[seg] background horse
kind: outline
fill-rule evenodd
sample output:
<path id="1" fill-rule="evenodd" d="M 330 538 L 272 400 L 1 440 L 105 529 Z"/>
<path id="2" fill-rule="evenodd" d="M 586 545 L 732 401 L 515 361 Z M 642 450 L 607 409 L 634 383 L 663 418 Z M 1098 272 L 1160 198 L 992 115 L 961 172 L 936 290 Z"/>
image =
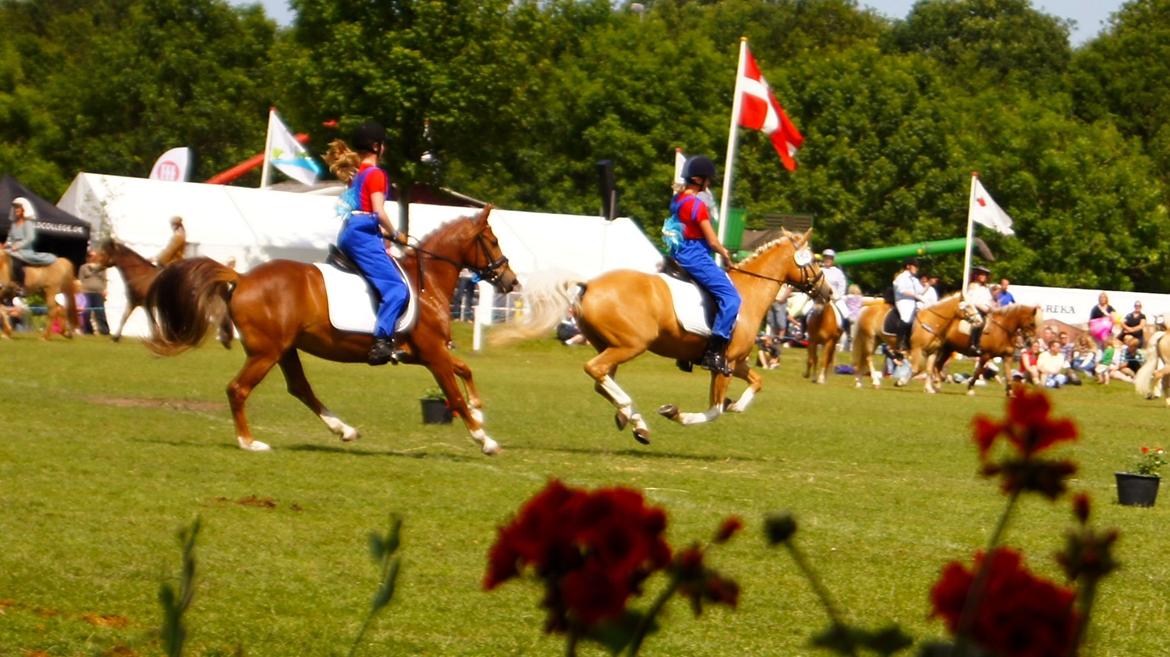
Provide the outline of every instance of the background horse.
<path id="1" fill-rule="evenodd" d="M 1134 378 L 1135 391 L 1147 399 L 1152 399 L 1159 395 L 1165 399 L 1165 403 L 1170 407 L 1170 359 L 1170 332 L 1159 331 L 1153 335 L 1146 346 L 1145 359 Z"/>
<path id="2" fill-rule="evenodd" d="M 160 354 L 173 355 L 200 343 L 207 333 L 214 304 L 226 301 L 247 357 L 242 368 L 227 389 L 240 447 L 252 451 L 269 450 L 269 446 L 253 438 L 244 413 L 246 400 L 275 364 L 281 367 L 289 392 L 313 411 L 343 441 L 355 440 L 359 433 L 328 410 L 315 396 L 304 374 L 298 350 L 329 360 L 364 364 L 374 336 L 339 330 L 331 326 L 323 278 L 316 266 L 285 260 L 273 260 L 242 274 L 206 257 L 181 261 L 161 270 L 144 301 L 154 331 L 148 347 Z M 402 259 L 402 265 L 418 294 L 418 321 L 402 343 L 411 351 L 407 362 L 425 365 L 442 389 L 453 412 L 459 415 L 486 455 L 499 452 L 499 445 L 483 430 L 482 404 L 467 364 L 450 354 L 450 299 L 460 270 L 466 266 L 503 293 L 511 290 L 517 281 L 488 222 L 489 206 L 475 217 L 453 220 L 436 229 Z M 455 377 L 462 378 L 467 395 L 466 399 Z"/>
<path id="3" fill-rule="evenodd" d="M 30 292 L 39 291 L 43 296 L 49 312 L 42 338 L 47 340 L 51 337 L 54 320 L 64 314 L 62 335 L 71 339 L 77 327 L 78 320 L 75 300 L 76 286 L 75 271 L 72 262 L 65 258 L 57 257 L 51 265 L 39 266 L 23 265 L 24 277 L 23 287 L 26 295 Z M 0 249 L 0 289 L 15 283 L 13 279 L 12 255 Z M 6 317 L 1 324 L 4 337 L 11 337 L 11 327 Z M 55 298 L 61 292 L 65 300 L 64 310 Z"/>
<path id="4" fill-rule="evenodd" d="M 997 356 L 1003 358 L 1003 366 L 1000 370 L 1004 377 L 1005 393 L 1011 395 L 1011 377 L 1014 356 L 1017 345 L 1017 338 L 1022 338 L 1025 344 L 1031 343 L 1044 319 L 1040 307 L 1020 304 L 1011 304 L 1005 307 L 995 309 L 984 318 L 984 326 L 979 343 L 980 351 L 975 368 L 967 384 L 967 394 L 974 395 L 974 386 L 986 367 L 987 362 Z M 933 370 L 941 381 L 941 371 L 949 358 L 956 352 L 975 357 L 970 342 L 970 333 L 961 331 L 957 322 L 950 326 L 939 346 Z"/>
<path id="5" fill-rule="evenodd" d="M 806 369 L 803 376 L 818 384 L 825 383 L 827 371 L 835 360 L 837 344 L 843 332 L 843 328 L 839 321 L 839 312 L 832 301 L 824 303 L 818 303 L 809 315 L 806 323 L 807 355 Z M 818 359 L 817 355 L 818 347 L 823 347 L 823 358 L 819 368 L 817 365 Z"/>
<path id="6" fill-rule="evenodd" d="M 126 245 L 113 238 L 108 238 L 101 241 L 95 251 L 96 256 L 95 263 L 102 268 L 114 267 L 118 269 L 125 286 L 125 306 L 118 328 L 111 333 L 111 339 L 115 342 L 119 341 L 127 321 L 134 310 L 144 304 L 151 285 L 162 269 Z M 230 348 L 233 334 L 230 320 L 226 315 L 226 308 L 222 307 L 212 311 L 214 316 L 222 318 L 214 323 L 220 324 L 220 330 L 217 338 L 226 348 Z"/>
<path id="7" fill-rule="evenodd" d="M 616 407 L 615 421 L 620 431 L 632 422 L 634 438 L 646 445 L 649 441 L 650 429 L 626 392 L 614 381 L 618 367 L 647 351 L 680 361 L 697 362 L 706 348 L 707 337 L 687 332 L 677 320 L 669 287 L 658 275 L 628 270 L 614 270 L 585 283 L 565 278 L 526 281 L 525 289 L 530 309 L 522 322 L 500 329 L 491 338 L 496 344 L 547 336 L 572 307 L 582 334 L 599 353 L 585 365 L 585 371 L 595 382 L 594 390 Z M 802 235 L 784 232 L 784 236 L 762 246 L 727 272 L 743 300 L 726 356 L 734 376 L 747 381 L 748 387 L 736 402 L 725 402 L 724 396 L 731 377 L 711 373 L 709 410 L 702 413 L 682 413 L 673 404 L 660 407 L 657 412 L 686 426 L 716 419 L 724 410 L 742 412 L 762 387 L 762 378 L 751 369 L 748 359 L 764 314 L 784 282 L 825 300 L 832 293 L 808 248 L 809 231 Z"/>
<path id="8" fill-rule="evenodd" d="M 930 369 L 928 359 L 939 347 L 946 332 L 961 319 L 971 319 L 975 311 L 962 302 L 960 295 L 956 293 L 948 296 L 936 303 L 919 309 L 913 322 L 908 358 L 912 377 Z M 883 341 L 889 350 L 896 349 L 897 337 L 883 332 L 883 325 L 889 312 L 897 312 L 893 305 L 881 300 L 874 300 L 864 304 L 857 321 L 857 335 L 853 345 L 853 360 L 855 371 L 855 386 L 860 389 L 865 372 L 869 373 L 873 387 L 880 388 L 883 374 L 873 366 L 873 352 Z M 934 383 L 928 375 L 925 388 L 929 392 L 934 392 Z M 904 385 L 909 379 L 898 380 L 895 385 Z"/>

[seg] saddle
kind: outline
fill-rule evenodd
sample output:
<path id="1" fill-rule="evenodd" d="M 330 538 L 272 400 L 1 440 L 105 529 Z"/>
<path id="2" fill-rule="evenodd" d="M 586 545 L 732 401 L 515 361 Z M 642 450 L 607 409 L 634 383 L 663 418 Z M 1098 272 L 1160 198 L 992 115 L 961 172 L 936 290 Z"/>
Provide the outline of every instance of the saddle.
<path id="1" fill-rule="evenodd" d="M 685 283 L 694 284 L 694 280 L 691 276 L 673 257 L 667 255 L 663 257 L 663 261 L 659 271 L 662 274 Z"/>
<path id="2" fill-rule="evenodd" d="M 372 334 L 376 318 L 375 314 L 380 302 L 379 294 L 368 282 L 354 263 L 334 245 L 330 245 L 325 262 L 313 264 L 323 276 L 331 325 L 340 330 Z M 413 328 L 418 316 L 417 292 L 397 260 L 390 259 L 408 285 L 409 299 L 395 326 L 396 332 L 408 332 Z"/>
<path id="3" fill-rule="evenodd" d="M 890 308 L 887 312 L 882 323 L 882 333 L 888 336 L 893 336 L 897 335 L 900 324 L 900 319 L 896 308 Z"/>

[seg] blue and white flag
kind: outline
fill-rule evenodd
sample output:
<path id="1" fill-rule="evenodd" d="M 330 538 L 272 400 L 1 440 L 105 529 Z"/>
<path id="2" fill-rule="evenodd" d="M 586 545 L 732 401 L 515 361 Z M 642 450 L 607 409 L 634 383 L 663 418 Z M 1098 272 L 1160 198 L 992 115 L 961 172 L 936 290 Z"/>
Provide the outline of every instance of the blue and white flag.
<path id="1" fill-rule="evenodd" d="M 269 118 L 267 144 L 265 155 L 266 162 L 265 173 L 269 164 L 291 178 L 307 185 L 314 185 L 322 171 L 321 167 L 311 156 L 307 150 L 301 145 L 276 114 L 275 110 L 271 110 Z"/>

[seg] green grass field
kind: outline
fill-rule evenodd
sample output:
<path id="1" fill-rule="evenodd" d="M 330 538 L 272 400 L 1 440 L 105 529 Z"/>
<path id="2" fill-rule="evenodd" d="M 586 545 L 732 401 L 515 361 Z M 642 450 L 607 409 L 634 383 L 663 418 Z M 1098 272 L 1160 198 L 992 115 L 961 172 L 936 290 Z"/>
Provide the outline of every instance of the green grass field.
<path id="1" fill-rule="evenodd" d="M 800 524 L 799 539 L 850 619 L 872 627 L 897 621 L 919 639 L 943 635 L 942 623 L 929 619 L 928 591 L 945 561 L 969 558 L 984 543 L 1005 502 L 993 483 L 979 478 L 969 425 L 973 413 L 1003 414 L 1003 398 L 984 387 L 973 400 L 953 385 L 928 398 L 917 383 L 909 389 L 854 390 L 849 376 L 816 387 L 799 378 L 804 351 L 786 350 L 780 370 L 765 372 L 766 388 L 748 411 L 705 426 L 682 428 L 652 414 L 660 403 L 700 411 L 706 404 L 707 376 L 677 372 L 666 359 L 648 356 L 623 367 L 618 380 L 651 417 L 654 444 L 643 448 L 613 426 L 611 409 L 580 369 L 590 352 L 551 341 L 474 354 L 464 326 L 455 335 L 484 395 L 489 433 L 505 447 L 497 458 L 482 457 L 461 425 L 421 425 L 418 397 L 433 382 L 423 368 L 347 366 L 306 358 L 307 374 L 325 404 L 364 434 L 355 445 L 343 445 L 286 391 L 278 370 L 254 393 L 249 406 L 255 434 L 276 450 L 256 455 L 238 450 L 223 390 L 243 358 L 212 343 L 176 358 L 158 359 L 140 345 L 92 338 L 44 343 L 26 334 L 0 347 L 0 656 L 159 655 L 158 585 L 180 569 L 176 529 L 203 516 L 188 655 L 343 655 L 357 632 L 379 577 L 365 549 L 369 532 L 384 529 L 389 512 L 403 515 L 402 573 L 397 596 L 367 633 L 360 655 L 560 655 L 563 641 L 543 634 L 538 588 L 525 580 L 485 594 L 480 585 L 495 529 L 551 476 L 586 487 L 622 485 L 638 488 L 669 513 L 668 537 L 675 548 L 709 537 L 722 517 L 742 516 L 747 531 L 710 555 L 711 563 L 742 585 L 739 609 L 711 608 L 696 620 L 681 599 L 670 603 L 663 632 L 648 639 L 643 655 L 814 656 L 807 639 L 826 624 L 814 597 L 784 553 L 765 547 L 760 524 L 765 513 L 792 509 Z M 1073 416 L 1083 430 L 1080 441 L 1060 451 L 1081 464 L 1072 488 L 1093 494 L 1096 524 L 1120 528 L 1123 569 L 1105 582 L 1090 635 L 1091 655 L 1165 655 L 1162 633 L 1170 616 L 1169 499 L 1150 509 L 1117 506 L 1112 475 L 1143 445 L 1164 445 L 1170 408 L 1138 398 L 1127 384 L 1060 389 L 1053 394 L 1057 416 Z M 1053 559 L 1071 519 L 1068 504 L 1026 499 L 1007 533 L 1007 543 L 1025 549 L 1031 569 L 1059 578 Z M 651 597 L 663 583 L 660 577 L 647 582 Z"/>

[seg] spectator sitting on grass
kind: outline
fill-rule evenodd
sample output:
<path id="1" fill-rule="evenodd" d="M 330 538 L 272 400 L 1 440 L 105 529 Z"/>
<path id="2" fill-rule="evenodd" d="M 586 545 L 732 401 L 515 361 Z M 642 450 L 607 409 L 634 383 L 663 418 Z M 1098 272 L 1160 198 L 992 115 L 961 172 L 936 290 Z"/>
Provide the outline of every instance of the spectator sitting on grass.
<path id="1" fill-rule="evenodd" d="M 1048 388 L 1059 388 L 1069 381 L 1064 371 L 1069 366 L 1069 362 L 1065 359 L 1059 342 L 1050 342 L 1047 350 L 1039 354 L 1037 358 L 1037 367 L 1044 386 Z"/>
<path id="2" fill-rule="evenodd" d="M 1140 348 L 1140 341 L 1135 337 L 1129 336 L 1124 339 L 1124 348 L 1122 351 L 1122 358 L 1119 364 L 1120 368 L 1117 375 L 1124 375 L 1127 377 L 1121 380 L 1132 381 L 1137 372 L 1140 368 L 1144 360 L 1144 355 Z M 1117 376 L 1118 379 L 1123 377 Z"/>
<path id="3" fill-rule="evenodd" d="M 1098 352 L 1091 338 L 1088 333 L 1082 333 L 1077 339 L 1074 345 L 1074 351 L 1070 362 L 1072 369 L 1087 375 L 1094 375 L 1096 372 L 1096 368 L 1098 360 Z"/>
<path id="4" fill-rule="evenodd" d="M 1018 372 L 1013 376 L 1021 379 L 1028 384 L 1038 385 L 1042 383 L 1041 375 L 1038 366 L 1038 358 L 1042 351 L 1040 341 L 1037 340 L 1028 345 L 1021 353 L 1020 358 L 1020 363 Z"/>

